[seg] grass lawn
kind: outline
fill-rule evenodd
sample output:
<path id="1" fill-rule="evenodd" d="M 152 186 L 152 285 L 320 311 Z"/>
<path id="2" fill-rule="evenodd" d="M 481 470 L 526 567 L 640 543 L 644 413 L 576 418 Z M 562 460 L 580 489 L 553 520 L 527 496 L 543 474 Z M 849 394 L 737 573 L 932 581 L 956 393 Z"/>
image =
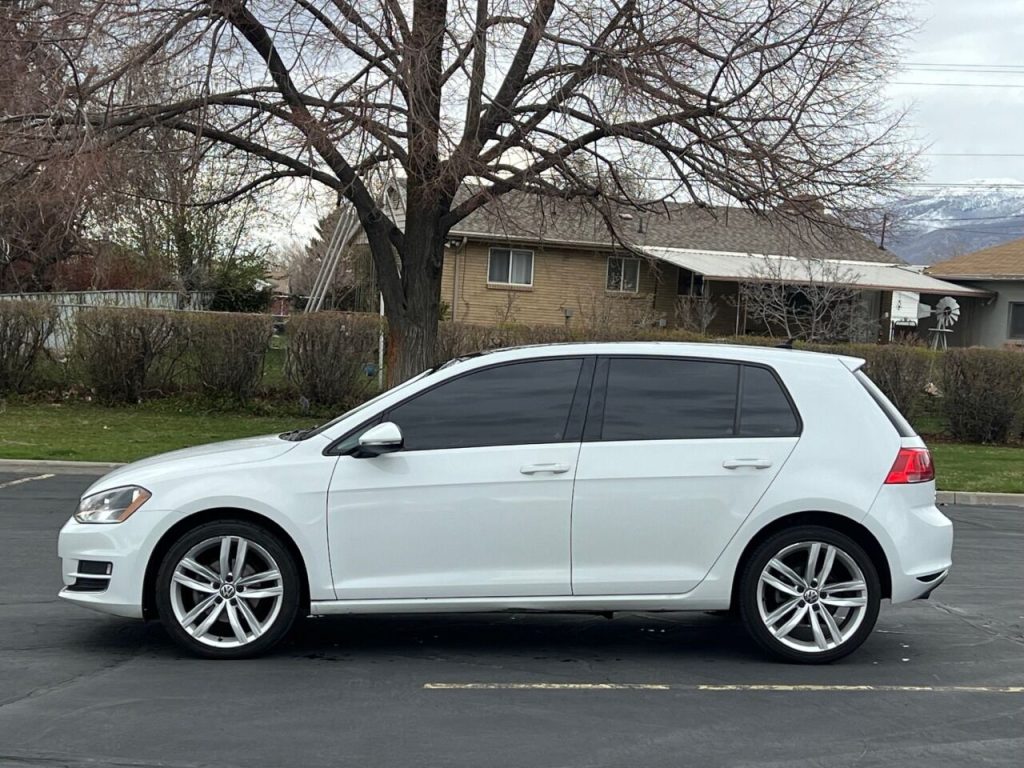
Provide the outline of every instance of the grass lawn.
<path id="1" fill-rule="evenodd" d="M 85 402 L 52 403 L 15 401 L 0 404 L 0 459 L 56 459 L 117 462 L 130 461 L 173 449 L 222 440 L 279 432 L 324 421 L 328 416 L 303 416 L 284 408 L 270 416 L 265 405 L 260 412 L 210 410 L 203 412 L 203 406 L 194 402 L 163 400 L 132 407 L 107 407 Z M 1024 493 L 1024 448 L 965 445 L 933 441 L 929 443 L 935 459 L 939 490 L 952 490 Z"/>
<path id="2" fill-rule="evenodd" d="M 170 450 L 211 442 L 278 432 L 314 424 L 324 419 L 298 415 L 266 415 L 242 412 L 198 411 L 194 404 L 161 401 L 132 407 L 106 407 L 84 402 L 55 404 L 39 402 L 18 402 L 0 403 L 0 459 L 51 459 L 116 462 L 130 461 Z"/>
<path id="3" fill-rule="evenodd" d="M 931 441 L 929 445 L 934 458 L 939 490 L 947 490 L 1016 493 L 1024 493 L 1024 448 L 944 443 Z"/>

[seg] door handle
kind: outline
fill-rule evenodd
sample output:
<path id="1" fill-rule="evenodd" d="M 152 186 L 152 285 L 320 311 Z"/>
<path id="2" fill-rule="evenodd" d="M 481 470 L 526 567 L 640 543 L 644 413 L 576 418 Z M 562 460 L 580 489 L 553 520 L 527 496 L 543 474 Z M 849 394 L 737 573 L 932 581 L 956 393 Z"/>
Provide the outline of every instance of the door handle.
<path id="1" fill-rule="evenodd" d="M 722 466 L 727 469 L 735 469 L 747 467 L 757 469 L 765 469 L 772 466 L 772 461 L 768 459 L 756 458 L 747 459 L 731 459 L 723 461 Z"/>
<path id="2" fill-rule="evenodd" d="M 540 464 L 531 464 L 523 465 L 520 469 L 521 474 L 530 475 L 543 473 L 558 474 L 565 473 L 569 471 L 571 465 L 556 463 L 544 463 Z"/>

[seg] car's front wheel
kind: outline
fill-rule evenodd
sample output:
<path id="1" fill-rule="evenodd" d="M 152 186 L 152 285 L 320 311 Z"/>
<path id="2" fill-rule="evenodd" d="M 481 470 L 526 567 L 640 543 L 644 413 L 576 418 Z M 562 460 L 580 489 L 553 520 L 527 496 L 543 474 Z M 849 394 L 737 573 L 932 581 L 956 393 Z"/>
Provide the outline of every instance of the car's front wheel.
<path id="1" fill-rule="evenodd" d="M 848 536 L 829 528 L 817 526 L 801 526 L 775 534 L 759 546 L 748 560 L 740 577 L 739 607 L 743 622 L 752 637 L 769 652 L 786 660 L 805 663 L 825 663 L 844 657 L 862 644 L 874 627 L 880 606 L 881 586 L 875 565 L 861 546 Z"/>
<path id="2" fill-rule="evenodd" d="M 301 599 L 300 578 L 294 558 L 278 537 L 261 527 L 242 520 L 227 520 L 203 524 L 185 533 L 170 547 L 161 564 L 156 581 L 156 604 L 160 620 L 177 643 L 195 654 L 211 658 L 244 658 L 266 652 L 285 636 L 296 619 Z"/>

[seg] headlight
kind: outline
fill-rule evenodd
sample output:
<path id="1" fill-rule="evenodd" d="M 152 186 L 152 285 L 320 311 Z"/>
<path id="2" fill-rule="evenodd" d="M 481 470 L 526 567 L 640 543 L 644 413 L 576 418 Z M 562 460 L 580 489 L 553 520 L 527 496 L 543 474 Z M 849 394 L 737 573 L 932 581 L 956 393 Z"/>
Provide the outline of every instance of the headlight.
<path id="1" fill-rule="evenodd" d="M 97 493 L 83 498 L 74 516 L 75 520 L 81 523 L 116 523 L 123 522 L 145 503 L 151 496 L 150 491 L 138 486 L 124 486 Z"/>

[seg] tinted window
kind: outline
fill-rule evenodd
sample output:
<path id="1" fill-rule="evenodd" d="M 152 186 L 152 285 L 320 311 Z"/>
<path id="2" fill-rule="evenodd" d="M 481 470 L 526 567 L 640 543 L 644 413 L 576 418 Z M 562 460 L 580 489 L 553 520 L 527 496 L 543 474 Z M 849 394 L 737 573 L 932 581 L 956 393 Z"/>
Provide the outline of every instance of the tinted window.
<path id="1" fill-rule="evenodd" d="M 739 431 L 741 437 L 764 437 L 791 436 L 798 433 L 799 423 L 790 403 L 775 376 L 767 369 L 749 366 L 744 366 Z"/>
<path id="2" fill-rule="evenodd" d="M 729 363 L 668 359 L 636 359 L 614 358 L 610 361 L 602 436 L 603 441 L 731 437 L 734 431 L 739 366 Z"/>
<path id="3" fill-rule="evenodd" d="M 442 385 L 392 409 L 386 418 L 401 427 L 406 450 L 426 450 L 486 446 L 560 442 L 563 438 L 582 364 L 582 359 L 559 359 L 526 362 L 500 366 L 469 374 Z"/>

